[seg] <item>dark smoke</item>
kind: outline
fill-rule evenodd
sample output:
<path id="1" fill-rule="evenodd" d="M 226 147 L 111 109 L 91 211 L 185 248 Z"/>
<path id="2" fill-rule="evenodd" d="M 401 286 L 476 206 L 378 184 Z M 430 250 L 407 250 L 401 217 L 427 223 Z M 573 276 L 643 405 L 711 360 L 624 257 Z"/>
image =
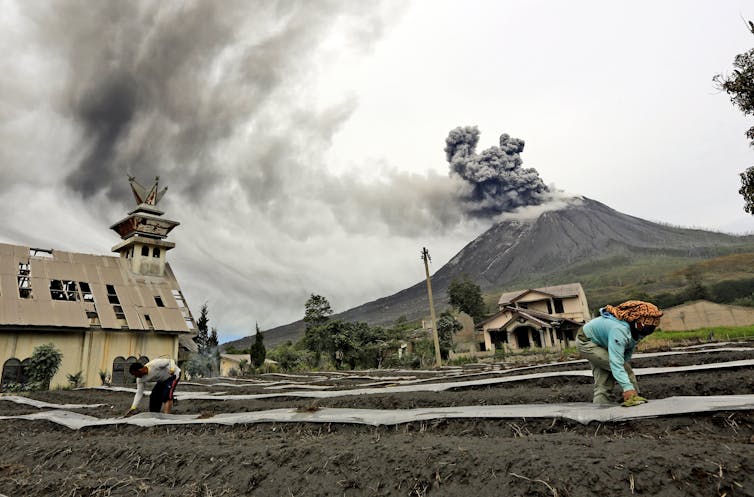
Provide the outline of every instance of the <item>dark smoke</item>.
<path id="1" fill-rule="evenodd" d="M 104 192 L 113 202 L 129 201 L 127 173 L 145 179 L 159 174 L 174 194 L 198 200 L 215 186 L 237 180 L 250 163 L 260 168 L 266 184 L 287 184 L 295 157 L 307 155 L 293 145 L 278 149 L 260 165 L 257 138 L 305 137 L 333 132 L 340 123 L 318 123 L 310 102 L 297 102 L 295 98 L 315 63 L 312 56 L 336 26 L 348 27 L 350 47 L 367 50 L 382 33 L 380 2 L 355 5 L 337 0 L 268 0 L 176 1 L 67 0 L 54 2 L 23 2 L 23 13 L 37 29 L 36 37 L 46 56 L 60 62 L 61 90 L 56 108 L 78 126 L 82 141 L 66 178 L 66 186 L 86 199 Z M 254 200 L 253 185 L 241 184 L 241 190 Z M 325 135 L 316 146 L 329 140 Z"/>
<path id="2" fill-rule="evenodd" d="M 464 207 L 467 213 L 476 217 L 491 217 L 524 206 L 541 204 L 545 201 L 548 190 L 535 168 L 523 168 L 520 155 L 524 148 L 524 140 L 512 138 L 507 134 L 501 134 L 499 141 L 500 145 L 491 147 L 477 154 L 476 150 L 480 133 L 476 126 L 467 126 L 454 128 L 447 137 L 445 151 L 451 170 L 451 175 L 455 174 L 467 182 L 470 187 L 469 191 L 463 195 Z"/>

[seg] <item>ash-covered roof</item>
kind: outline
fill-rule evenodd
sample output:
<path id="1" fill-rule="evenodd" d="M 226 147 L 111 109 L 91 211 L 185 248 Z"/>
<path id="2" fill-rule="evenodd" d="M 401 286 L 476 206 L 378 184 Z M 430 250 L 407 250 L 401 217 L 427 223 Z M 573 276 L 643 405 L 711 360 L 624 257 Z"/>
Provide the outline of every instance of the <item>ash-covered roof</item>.
<path id="1" fill-rule="evenodd" d="M 571 283 L 569 284 L 550 286 L 512 291 L 503 293 L 498 302 L 499 305 L 506 305 L 516 300 L 523 295 L 532 291 L 549 295 L 555 298 L 564 298 L 579 295 L 583 290 L 580 283 Z"/>
<path id="2" fill-rule="evenodd" d="M 190 333 L 196 326 L 170 266 L 166 263 L 164 276 L 146 276 L 133 273 L 122 259 L 117 257 L 93 255 L 53 250 L 41 250 L 19 245 L 0 244 L 0 327 L 70 328 L 79 329 L 97 328 L 118 330 L 123 329 L 178 333 Z"/>

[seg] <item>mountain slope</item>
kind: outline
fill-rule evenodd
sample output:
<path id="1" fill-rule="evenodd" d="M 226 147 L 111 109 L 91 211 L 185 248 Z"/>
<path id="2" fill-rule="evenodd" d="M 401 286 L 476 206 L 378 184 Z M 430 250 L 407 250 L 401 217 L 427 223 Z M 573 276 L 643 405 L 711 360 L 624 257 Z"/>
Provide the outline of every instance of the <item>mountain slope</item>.
<path id="1" fill-rule="evenodd" d="M 599 202 L 584 197 L 575 199 L 566 207 L 541 214 L 538 218 L 527 221 L 512 220 L 500 222 L 471 242 L 431 277 L 437 309 L 446 307 L 446 289 L 454 278 L 467 276 L 487 292 L 516 289 L 516 282 L 529 282 L 531 287 L 536 282 L 558 283 L 559 275 L 567 274 L 569 269 L 616 258 L 625 261 L 638 260 L 642 257 L 669 257 L 693 260 L 718 256 L 740 251 L 754 251 L 754 238 L 663 225 L 620 213 Z M 404 290 L 348 310 L 336 316 L 340 319 L 386 325 L 393 324 L 401 315 L 414 320 L 429 313 L 425 282 L 421 281 Z M 296 340 L 304 330 L 301 321 L 267 331 L 265 341 L 271 345 L 287 340 Z M 226 345 L 244 349 L 250 339 L 243 339 Z"/>

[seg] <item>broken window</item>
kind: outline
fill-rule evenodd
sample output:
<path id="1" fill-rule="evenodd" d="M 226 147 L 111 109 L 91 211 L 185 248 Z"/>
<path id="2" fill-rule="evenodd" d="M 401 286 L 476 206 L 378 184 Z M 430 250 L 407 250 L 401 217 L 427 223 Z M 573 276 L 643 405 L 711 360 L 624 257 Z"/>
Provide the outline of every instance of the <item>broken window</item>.
<path id="1" fill-rule="evenodd" d="M 114 304 L 120 304 L 114 285 L 106 285 L 108 299 L 109 303 Z"/>
<path id="2" fill-rule="evenodd" d="M 141 255 L 145 257 L 148 257 L 149 255 L 149 247 L 145 246 L 142 246 L 141 251 Z"/>
<path id="3" fill-rule="evenodd" d="M 163 302 L 161 296 L 154 296 L 155 304 L 156 302 L 157 307 L 165 307 L 164 303 Z"/>
<path id="4" fill-rule="evenodd" d="M 50 292 L 52 300 L 67 301 L 76 301 L 80 298 L 74 281 L 66 280 L 50 280 Z"/>
<path id="5" fill-rule="evenodd" d="M 118 305 L 114 305 L 113 308 L 115 315 L 116 319 L 122 320 L 126 319 L 122 306 Z"/>
<path id="6" fill-rule="evenodd" d="M 90 326 L 99 326 L 100 324 L 93 295 L 90 286 L 87 282 L 78 282 L 78 286 L 80 291 L 81 300 L 83 300 L 85 310 Z"/>
<path id="7" fill-rule="evenodd" d="M 18 269 L 18 275 L 17 277 L 18 281 L 19 297 L 28 299 L 32 298 L 31 275 L 31 267 L 29 261 L 25 262 L 20 262 Z"/>
<path id="8" fill-rule="evenodd" d="M 160 250 L 158 247 L 154 247 L 153 250 L 153 257 L 155 258 L 159 258 L 160 256 Z"/>
<path id="9" fill-rule="evenodd" d="M 79 282 L 79 288 L 81 292 L 81 295 L 84 302 L 94 302 L 94 298 L 89 284 L 86 282 Z"/>
<path id="10" fill-rule="evenodd" d="M 180 310 L 183 316 L 185 322 L 189 329 L 195 329 L 196 327 L 192 316 L 186 304 L 183 296 L 181 291 L 176 289 L 172 289 L 172 294 L 175 299 Z"/>
<path id="11" fill-rule="evenodd" d="M 558 313 L 563 313 L 564 311 L 563 299 L 557 298 L 555 299 L 554 300 L 554 304 L 555 312 Z"/>
<path id="12" fill-rule="evenodd" d="M 53 253 L 54 252 L 50 249 L 30 248 L 30 256 L 36 257 L 53 258 L 54 258 Z"/>
<path id="13" fill-rule="evenodd" d="M 148 329 L 153 330 L 154 330 L 154 326 L 151 319 L 150 315 L 146 314 L 144 314 L 145 321 Z"/>

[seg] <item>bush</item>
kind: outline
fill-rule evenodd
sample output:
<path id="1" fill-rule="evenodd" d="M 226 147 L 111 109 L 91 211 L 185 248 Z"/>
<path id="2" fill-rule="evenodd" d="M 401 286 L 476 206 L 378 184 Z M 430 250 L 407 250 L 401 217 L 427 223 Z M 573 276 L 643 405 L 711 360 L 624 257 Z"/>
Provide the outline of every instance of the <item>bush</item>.
<path id="1" fill-rule="evenodd" d="M 81 387 L 83 385 L 82 370 L 74 374 L 70 374 L 66 375 L 66 377 L 69 383 L 69 388 L 73 389 Z"/>
<path id="2" fill-rule="evenodd" d="M 35 348 L 27 367 L 27 372 L 30 385 L 33 389 L 49 389 L 51 380 L 57 372 L 62 361 L 62 353 L 51 343 L 47 344 L 41 345 Z"/>
<path id="3" fill-rule="evenodd" d="M 99 370 L 99 375 L 102 386 L 109 386 L 111 382 L 111 378 L 109 373 L 107 371 Z"/>

